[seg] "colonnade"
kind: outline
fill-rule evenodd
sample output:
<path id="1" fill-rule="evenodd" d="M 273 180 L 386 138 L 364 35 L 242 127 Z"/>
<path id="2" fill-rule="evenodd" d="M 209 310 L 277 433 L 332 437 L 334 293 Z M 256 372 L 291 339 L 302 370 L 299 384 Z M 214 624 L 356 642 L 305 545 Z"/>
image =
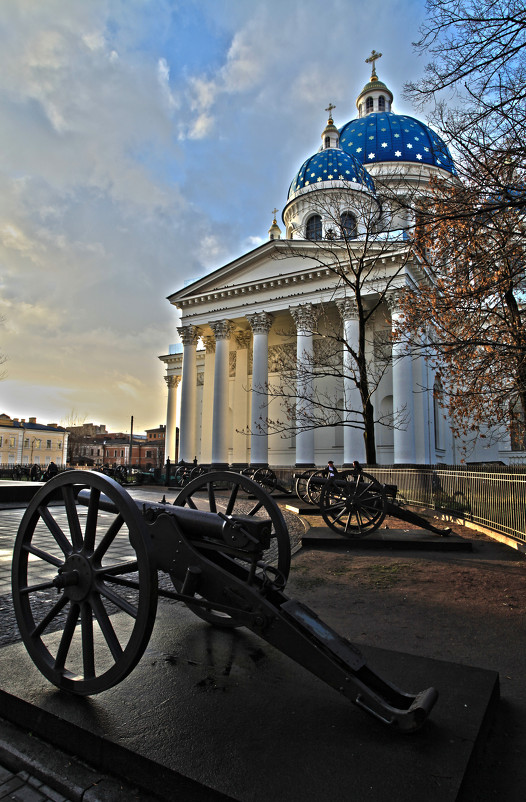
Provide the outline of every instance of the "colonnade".
<path id="1" fill-rule="evenodd" d="M 228 319 L 209 323 L 213 335 L 203 335 L 205 350 L 200 454 L 197 448 L 197 376 L 196 347 L 200 334 L 198 326 L 184 325 L 178 329 L 183 345 L 180 423 L 179 458 L 190 463 L 196 455 L 201 463 L 224 469 L 229 463 L 229 451 L 232 450 L 232 463 L 236 468 L 247 464 L 248 446 L 250 450 L 250 464 L 255 467 L 268 466 L 268 339 L 274 316 L 264 310 L 245 316 L 250 328 L 240 330 Z M 296 465 L 301 468 L 315 465 L 315 430 L 303 428 L 313 421 L 314 401 L 310 366 L 314 355 L 313 333 L 317 314 L 316 306 L 308 303 L 289 308 L 296 327 L 296 350 L 299 368 L 297 373 L 296 434 Z M 343 441 L 343 464 L 350 466 L 355 459 L 365 463 L 365 449 L 362 424 L 360 394 L 355 381 L 353 349 L 357 350 L 359 330 L 358 311 L 354 300 L 346 299 L 337 303 L 343 326 L 343 392 L 345 415 Z M 412 362 L 405 343 L 394 339 L 392 349 L 392 389 L 394 417 L 394 463 L 416 463 Z M 175 441 L 175 403 L 180 376 L 167 376 L 168 392 L 167 425 L 167 456 L 171 456 L 168 444 Z M 234 379 L 233 426 L 229 425 L 229 355 L 232 336 L 236 341 L 236 367 Z M 396 294 L 392 293 L 388 299 L 394 329 L 400 315 Z M 251 386 L 249 386 L 249 347 L 251 339 L 253 351 Z M 250 434 L 245 432 L 247 421 Z"/>

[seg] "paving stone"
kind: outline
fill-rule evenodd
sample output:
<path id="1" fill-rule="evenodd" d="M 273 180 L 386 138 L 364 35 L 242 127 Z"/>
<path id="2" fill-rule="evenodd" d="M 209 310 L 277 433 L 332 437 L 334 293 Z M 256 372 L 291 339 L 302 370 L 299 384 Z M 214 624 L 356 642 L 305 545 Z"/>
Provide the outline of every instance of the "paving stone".
<path id="1" fill-rule="evenodd" d="M 24 781 L 17 776 L 13 776 L 9 779 L 0 786 L 0 799 L 3 799 L 14 793 L 18 789 L 24 785 Z"/>

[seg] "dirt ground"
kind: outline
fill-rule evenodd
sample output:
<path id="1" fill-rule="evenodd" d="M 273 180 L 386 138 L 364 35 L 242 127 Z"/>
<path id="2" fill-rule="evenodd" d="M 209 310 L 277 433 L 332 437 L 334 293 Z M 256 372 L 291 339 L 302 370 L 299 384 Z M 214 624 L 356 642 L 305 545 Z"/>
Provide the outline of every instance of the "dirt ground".
<path id="1" fill-rule="evenodd" d="M 472 542 L 473 552 L 365 550 L 354 542 L 351 549 L 342 538 L 342 546 L 332 550 L 303 549 L 294 555 L 286 594 L 306 603 L 339 632 L 353 642 L 498 671 L 500 676 L 501 700 L 487 740 L 462 797 L 466 802 L 491 800 L 524 802 L 526 798 L 526 616 L 526 558 L 516 551 L 464 526 L 452 524 L 453 532 Z M 417 528 L 393 519 L 383 522 L 392 529 Z M 306 525 L 324 525 L 320 518 L 306 518 Z"/>

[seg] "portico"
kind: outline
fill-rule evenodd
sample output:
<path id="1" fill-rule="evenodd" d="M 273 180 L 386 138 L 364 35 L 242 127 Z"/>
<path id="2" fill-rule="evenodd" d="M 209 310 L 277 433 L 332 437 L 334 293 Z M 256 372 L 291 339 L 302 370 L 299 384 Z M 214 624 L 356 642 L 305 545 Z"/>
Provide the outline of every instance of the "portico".
<path id="1" fill-rule="evenodd" d="M 272 388 L 279 375 L 284 353 L 302 365 L 312 359 L 321 337 L 314 333 L 321 310 L 343 342 L 356 345 L 358 334 L 356 306 L 350 298 L 335 298 L 332 274 L 311 262 L 291 244 L 275 239 L 169 298 L 181 311 L 181 325 L 178 330 L 183 346 L 182 360 L 165 357 L 169 390 L 167 415 L 169 436 L 174 427 L 175 392 L 180 394 L 180 459 L 190 463 L 196 456 L 199 462 L 219 468 L 269 465 L 306 467 L 325 463 L 329 458 L 342 465 L 351 465 L 354 459 L 365 462 L 363 428 L 360 424 L 360 400 L 347 347 L 342 347 L 342 372 L 341 393 L 349 425 L 319 430 L 308 425 L 317 396 L 327 390 L 327 378 L 314 381 L 309 371 L 298 371 L 295 421 L 287 438 L 270 431 L 267 422 L 285 414 L 280 399 L 273 396 Z M 398 344 L 393 344 L 393 363 L 374 395 L 372 404 L 384 410 L 387 398 L 404 419 L 429 400 L 414 385 L 411 359 L 402 360 Z M 414 462 L 424 458 L 415 444 L 414 429 L 402 423 L 390 450 L 384 449 L 379 462 Z M 372 344 L 376 332 L 388 333 L 397 313 L 395 300 L 381 307 L 372 321 L 369 338 Z M 394 262 L 385 266 L 393 271 L 399 267 Z M 247 261 L 254 279 L 248 281 Z"/>

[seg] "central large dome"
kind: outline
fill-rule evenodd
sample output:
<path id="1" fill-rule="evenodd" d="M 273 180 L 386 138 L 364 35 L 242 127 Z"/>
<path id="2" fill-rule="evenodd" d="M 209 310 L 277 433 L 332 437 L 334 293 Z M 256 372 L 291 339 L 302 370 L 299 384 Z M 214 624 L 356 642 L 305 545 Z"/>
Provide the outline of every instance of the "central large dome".
<path id="1" fill-rule="evenodd" d="M 456 175 L 455 167 L 448 148 L 441 138 L 429 127 L 415 118 L 386 111 L 370 113 L 366 116 L 350 121 L 340 129 L 340 145 L 342 149 L 366 166 L 381 162 L 410 162 L 431 165 Z"/>

